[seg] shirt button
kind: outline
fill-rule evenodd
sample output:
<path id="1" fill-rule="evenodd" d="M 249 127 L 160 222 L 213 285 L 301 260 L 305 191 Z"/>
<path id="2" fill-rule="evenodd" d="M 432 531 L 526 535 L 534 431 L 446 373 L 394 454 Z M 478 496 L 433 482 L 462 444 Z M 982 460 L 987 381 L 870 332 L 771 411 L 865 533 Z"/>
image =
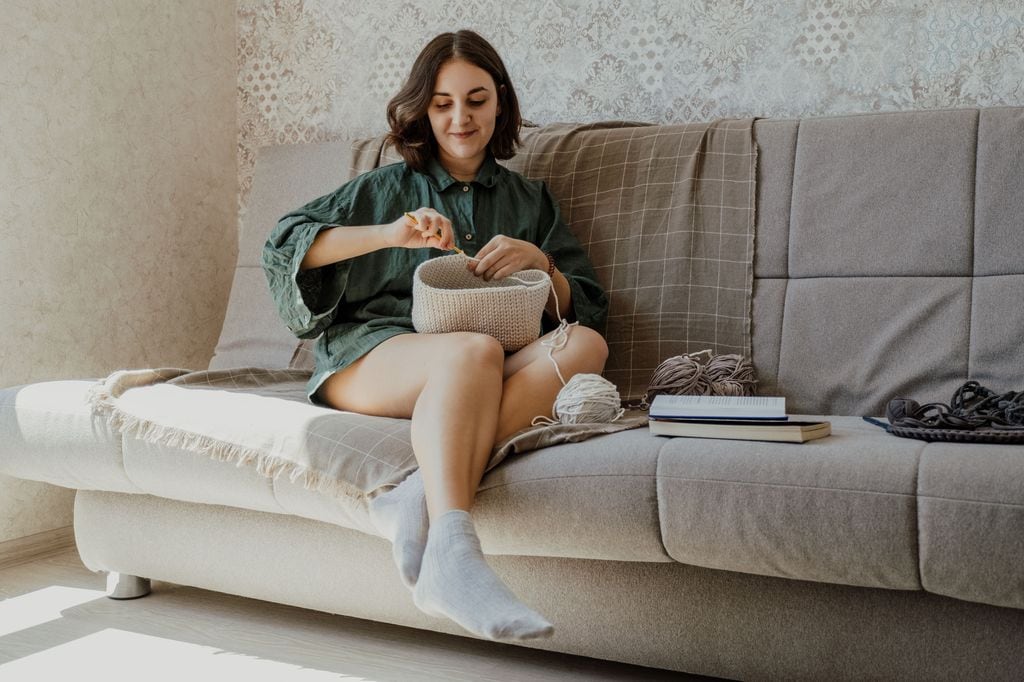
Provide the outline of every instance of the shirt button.
<path id="1" fill-rule="evenodd" d="M 463 185 L 463 190 L 464 192 L 468 192 L 470 188 L 469 185 Z"/>
<path id="2" fill-rule="evenodd" d="M 465 240 L 468 241 L 472 241 L 473 239 L 473 234 L 471 233 L 467 233 L 465 236 Z"/>

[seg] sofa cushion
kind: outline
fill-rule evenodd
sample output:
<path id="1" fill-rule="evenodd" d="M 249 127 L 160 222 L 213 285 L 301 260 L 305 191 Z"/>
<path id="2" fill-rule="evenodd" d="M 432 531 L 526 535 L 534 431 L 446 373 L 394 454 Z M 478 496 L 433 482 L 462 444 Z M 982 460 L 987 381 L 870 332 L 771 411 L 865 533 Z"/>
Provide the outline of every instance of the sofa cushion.
<path id="1" fill-rule="evenodd" d="M 658 453 L 664 443 L 642 428 L 592 438 L 582 443 L 566 443 L 510 457 L 484 477 L 472 511 L 485 553 L 612 560 L 671 562 L 661 542 L 655 481 Z M 311 490 L 285 476 L 270 479 L 258 475 L 253 467 L 237 465 L 172 446 L 150 443 L 128 437 L 125 442 L 125 468 L 141 492 L 183 501 L 230 506 L 259 511 L 292 514 L 378 535 L 367 514 L 365 499 Z"/>
<path id="2" fill-rule="evenodd" d="M 141 491 L 125 474 L 122 463 L 121 436 L 110 429 L 104 419 L 93 416 L 86 396 L 96 382 L 89 380 L 64 380 L 43 382 L 0 389 L 0 473 L 20 478 L 47 482 L 62 487 L 132 493 Z"/>
<path id="3" fill-rule="evenodd" d="M 117 371 L 103 381 L 94 394 L 94 409 L 129 437 L 191 451 L 254 468 L 261 475 L 272 478 L 282 474 L 301 479 L 310 488 L 358 497 L 401 480 L 417 466 L 409 438 L 410 420 L 360 414 L 309 404 L 304 389 L 310 375 L 297 370 L 249 368 L 192 372 L 179 369 Z"/>
<path id="4" fill-rule="evenodd" d="M 801 444 L 671 438 L 662 451 L 658 468 L 658 495 L 664 541 L 669 555 L 677 561 L 703 567 L 822 582 L 899 589 L 919 589 L 917 547 L 916 496 L 918 458 L 925 442 L 898 438 L 858 418 L 832 417 L 832 437 Z"/>
<path id="5" fill-rule="evenodd" d="M 248 202 L 241 216 L 237 264 L 224 324 L 208 369 L 243 367 L 285 368 L 290 366 L 299 343 L 281 321 L 269 293 L 260 257 L 267 236 L 282 215 L 312 198 L 327 193 L 346 181 L 352 172 L 352 147 L 349 141 L 263 147 L 258 150 L 256 166 Z"/>
<path id="6" fill-rule="evenodd" d="M 551 446 L 511 458 L 489 472 L 482 480 L 473 511 L 482 545 L 487 553 L 611 560 L 668 562 L 672 560 L 664 550 L 659 527 L 656 482 L 657 460 L 664 442 L 643 428 L 594 437 L 584 442 Z"/>
<path id="7" fill-rule="evenodd" d="M 913 397 L 922 403 L 948 399 L 965 380 L 971 313 L 971 278 L 909 277 L 825 277 L 788 280 L 785 301 L 786 311 L 782 324 L 778 390 L 787 397 L 787 407 L 796 412 L 811 413 L 816 401 L 838 406 L 838 415 L 881 415 L 890 399 L 899 396 Z"/>
<path id="8" fill-rule="evenodd" d="M 582 443 L 566 443 L 508 458 L 483 478 L 472 512 L 484 553 L 612 560 L 670 562 L 660 540 L 654 479 L 658 451 L 663 444 L 644 428 L 596 437 Z M 375 534 L 362 501 L 356 504 L 306 490 L 283 476 L 274 481 L 274 493 L 280 506 L 293 514 Z"/>
<path id="9" fill-rule="evenodd" d="M 241 367 L 285 368 L 291 366 L 297 352 L 299 341 L 281 322 L 267 291 L 267 280 L 260 266 L 238 265 L 235 270 L 229 302 L 215 352 L 209 364 L 209 369 L 223 369 Z"/>
<path id="10" fill-rule="evenodd" d="M 126 437 L 123 444 L 125 473 L 145 493 L 183 501 L 225 505 L 275 513 L 286 513 L 275 499 L 272 479 L 259 475 L 252 465 L 240 466 L 233 462 L 226 462 L 180 447 L 154 443 L 132 437 Z"/>
<path id="11" fill-rule="evenodd" d="M 918 485 L 921 578 L 924 588 L 929 591 L 961 599 L 1020 609 L 1024 607 L 1024 453 L 1024 446 L 938 443 L 929 443 L 923 450 Z"/>
<path id="12" fill-rule="evenodd" d="M 789 277 L 868 276 L 969 276 L 971 272 L 971 240 L 977 109 L 827 117 L 800 121 L 794 173 L 789 260 Z"/>
<path id="13" fill-rule="evenodd" d="M 1021 218 L 1024 214 L 1024 173 L 1020 172 L 1024 156 L 1024 107 L 988 107 L 980 111 L 977 133 L 977 165 L 975 189 L 974 242 L 974 274 L 983 276 L 1021 273 L 1023 257 L 1021 251 Z"/>
<path id="14" fill-rule="evenodd" d="M 1014 308 L 1019 311 L 1024 300 L 1024 268 L 1020 274 L 994 275 L 974 278 L 971 293 L 970 347 L 966 363 L 966 376 L 998 392 L 1024 389 L 1024 316 L 1015 313 Z M 949 401 L 952 392 L 940 396 L 942 401 Z M 1018 235 L 1018 239 L 1024 242 L 1024 233 Z M 1024 259 L 1024 255 L 1017 256 Z"/>

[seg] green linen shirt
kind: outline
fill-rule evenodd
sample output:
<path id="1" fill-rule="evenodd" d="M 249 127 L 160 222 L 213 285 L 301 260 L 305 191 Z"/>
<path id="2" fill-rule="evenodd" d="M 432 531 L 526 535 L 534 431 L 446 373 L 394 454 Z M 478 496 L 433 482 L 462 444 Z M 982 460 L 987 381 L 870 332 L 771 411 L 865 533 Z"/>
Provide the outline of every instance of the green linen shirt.
<path id="1" fill-rule="evenodd" d="M 474 181 L 455 181 L 435 158 L 425 172 L 415 171 L 402 162 L 371 170 L 282 217 L 263 246 L 262 263 L 277 310 L 287 327 L 300 339 L 315 338 L 315 369 L 306 389 L 311 403 L 323 404 L 315 392 L 331 374 L 346 367 L 392 335 L 415 332 L 412 322 L 412 281 L 415 268 L 425 260 L 448 253 L 434 248 L 386 248 L 302 272 L 298 268 L 320 230 L 332 227 L 388 224 L 406 212 L 431 206 L 451 221 L 456 244 L 471 256 L 498 233 L 530 242 L 551 253 L 571 288 L 571 309 L 567 319 L 603 331 L 609 303 L 579 242 L 561 219 L 558 205 L 543 182 L 531 180 L 498 164 L 489 153 Z M 541 333 L 546 333 L 558 325 L 545 313 Z"/>

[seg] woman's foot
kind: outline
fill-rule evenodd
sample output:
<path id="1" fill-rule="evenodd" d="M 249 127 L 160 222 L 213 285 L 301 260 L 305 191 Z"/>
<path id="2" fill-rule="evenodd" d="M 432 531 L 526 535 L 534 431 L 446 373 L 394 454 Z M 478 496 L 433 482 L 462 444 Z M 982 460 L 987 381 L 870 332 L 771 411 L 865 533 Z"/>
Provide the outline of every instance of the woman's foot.
<path id="1" fill-rule="evenodd" d="M 420 571 L 421 562 L 428 539 L 429 520 L 422 478 L 418 468 L 396 487 L 370 500 L 368 506 L 370 518 L 380 533 L 392 542 L 394 559 L 404 584 L 411 589 L 416 584 Z"/>
<path id="2" fill-rule="evenodd" d="M 472 633 L 495 640 L 523 640 L 551 636 L 554 628 L 547 620 L 518 600 L 486 562 L 469 513 L 462 510 L 452 510 L 443 514 L 429 525 L 428 540 L 418 580 L 413 591 L 414 602 L 423 612 L 436 616 L 446 616 Z"/>

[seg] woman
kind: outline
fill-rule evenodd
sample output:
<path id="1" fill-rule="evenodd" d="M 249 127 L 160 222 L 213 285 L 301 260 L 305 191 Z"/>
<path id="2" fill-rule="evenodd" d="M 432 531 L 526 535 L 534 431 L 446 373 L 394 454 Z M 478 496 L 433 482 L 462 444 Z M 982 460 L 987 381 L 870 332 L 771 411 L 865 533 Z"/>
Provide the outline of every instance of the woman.
<path id="1" fill-rule="evenodd" d="M 420 469 L 397 487 L 370 501 L 372 522 L 392 541 L 395 562 L 418 607 L 429 614 L 447 616 L 471 632 L 494 639 L 526 639 L 551 635 L 552 625 L 513 595 L 484 560 L 469 512 L 494 444 L 530 424 L 535 415 L 550 415 L 560 384 L 541 339 L 507 356 L 496 338 L 476 333 L 416 334 L 411 324 L 412 274 L 418 264 L 456 246 L 472 254 L 465 267 L 487 281 L 532 267 L 550 272 L 555 289 L 546 306 L 545 330 L 554 329 L 560 317 L 579 322 L 555 357 L 566 381 L 575 373 L 601 373 L 608 348 L 596 328 L 603 328 L 608 302 L 580 245 L 560 219 L 557 204 L 543 183 L 529 180 L 495 163 L 515 155 L 521 121 L 517 99 L 502 61 L 489 43 L 471 30 L 438 35 L 420 53 L 403 88 L 388 104 L 389 140 L 406 161 L 369 172 L 282 218 L 266 242 L 262 261 L 282 318 L 299 338 L 317 337 L 316 369 L 307 389 L 310 400 L 339 410 L 411 419 L 412 444 Z"/>

